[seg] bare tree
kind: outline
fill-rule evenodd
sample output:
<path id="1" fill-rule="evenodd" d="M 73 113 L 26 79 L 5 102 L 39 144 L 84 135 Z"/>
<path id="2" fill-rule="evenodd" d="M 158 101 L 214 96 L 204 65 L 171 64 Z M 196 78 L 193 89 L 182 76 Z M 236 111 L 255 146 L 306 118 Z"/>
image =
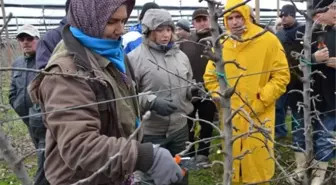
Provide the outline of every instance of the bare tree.
<path id="1" fill-rule="evenodd" d="M 28 174 L 23 162 L 17 155 L 15 151 L 11 145 L 9 143 L 4 133 L 0 130 L 0 150 L 3 154 L 3 156 L 8 165 L 9 165 L 23 185 L 32 185 L 32 182 Z"/>

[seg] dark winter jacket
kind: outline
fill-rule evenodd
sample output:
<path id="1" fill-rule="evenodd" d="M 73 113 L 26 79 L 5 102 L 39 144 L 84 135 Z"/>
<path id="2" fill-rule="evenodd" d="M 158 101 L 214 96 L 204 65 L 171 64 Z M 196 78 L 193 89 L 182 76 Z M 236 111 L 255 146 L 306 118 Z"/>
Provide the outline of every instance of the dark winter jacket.
<path id="1" fill-rule="evenodd" d="M 48 31 L 42 39 L 38 42 L 36 54 L 36 67 L 39 69 L 43 69 L 47 65 L 49 58 L 50 58 L 53 51 L 56 46 L 62 39 L 61 32 L 63 28 L 67 23 L 66 17 L 64 17 L 59 26 L 56 28 Z"/>
<path id="2" fill-rule="evenodd" d="M 336 70 L 336 69 L 331 67 L 326 66 L 324 63 L 322 63 L 315 66 L 315 69 L 321 71 L 326 77 L 327 78 L 322 78 L 322 77 L 318 75 L 314 75 L 314 81 L 315 79 L 314 88 L 314 92 L 319 93 L 322 101 L 319 104 L 318 108 L 320 112 L 326 112 L 330 112 L 329 114 L 335 116 L 335 112 L 333 111 L 331 112 L 330 111 L 335 109 L 335 103 L 336 101 L 335 96 L 336 74 L 335 76 Z M 318 30 L 321 31 L 325 31 L 324 33 L 313 36 L 313 38 L 315 38 L 319 40 L 321 39 L 329 50 L 329 57 L 336 57 L 336 41 L 335 43 L 336 37 L 336 32 L 335 27 L 328 26 L 323 30 Z M 312 53 L 316 52 L 318 48 L 317 47 L 317 43 L 316 43 L 312 46 L 313 50 Z M 314 57 L 312 63 L 316 63 Z"/>
<path id="3" fill-rule="evenodd" d="M 187 56 L 189 59 L 192 68 L 194 79 L 198 82 L 203 82 L 203 76 L 205 72 L 206 66 L 208 62 L 208 60 L 200 56 L 203 54 L 204 48 L 202 45 L 190 42 L 182 42 L 180 45 L 180 50 L 184 52 Z M 211 36 L 211 32 L 209 32 L 205 34 L 200 35 L 202 34 L 193 33 L 188 39 L 194 42 L 198 42 L 203 38 L 205 38 Z"/>
<path id="4" fill-rule="evenodd" d="M 21 117 L 35 114 L 40 113 L 40 107 L 37 105 L 33 105 L 27 91 L 27 87 L 35 77 L 36 73 L 32 72 L 22 71 L 12 71 L 12 78 L 10 88 L 9 97 L 9 101 L 11 105 L 17 114 Z M 22 68 L 35 69 L 36 65 L 35 56 L 36 55 L 28 57 L 20 57 L 14 62 L 12 67 L 17 68 Z M 23 119 L 24 123 L 27 125 L 37 127 L 43 127 L 42 119 L 42 115 L 32 117 Z"/>
<path id="5" fill-rule="evenodd" d="M 295 22 L 295 23 L 292 27 L 288 28 L 284 28 L 278 32 L 276 34 L 283 46 L 285 50 L 287 59 L 290 67 L 296 66 L 299 64 L 299 60 L 295 59 L 297 58 L 292 57 L 291 52 L 295 51 L 300 53 L 303 48 L 303 46 L 300 42 L 300 41 L 295 39 L 298 37 L 301 37 L 297 35 L 297 34 L 299 27 L 300 26 L 298 22 Z M 294 88 L 293 84 L 298 84 L 295 82 L 299 80 L 298 76 L 302 76 L 302 71 L 298 68 L 294 68 L 292 69 L 291 70 L 291 80 L 289 85 L 288 86 L 288 90 L 290 90 Z"/>

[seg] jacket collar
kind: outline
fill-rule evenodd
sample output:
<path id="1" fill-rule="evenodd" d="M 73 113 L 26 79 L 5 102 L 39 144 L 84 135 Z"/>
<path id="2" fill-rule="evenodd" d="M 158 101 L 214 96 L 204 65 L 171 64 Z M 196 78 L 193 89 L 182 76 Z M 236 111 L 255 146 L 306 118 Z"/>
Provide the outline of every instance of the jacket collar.
<path id="1" fill-rule="evenodd" d="M 69 28 L 71 26 L 67 24 L 68 25 L 65 25 L 62 31 L 62 36 L 65 46 L 70 54 L 73 55 L 73 60 L 76 65 L 88 71 L 92 71 L 92 67 L 89 61 L 89 58 L 86 51 L 84 46 L 73 36 Z"/>
<path id="2" fill-rule="evenodd" d="M 196 33 L 196 32 L 190 35 L 189 39 L 193 41 L 197 42 L 202 39 L 208 37 L 212 36 L 211 35 L 211 31 L 203 33 Z"/>
<path id="3" fill-rule="evenodd" d="M 60 23 L 60 25 L 65 26 L 67 23 L 67 16 L 63 17 L 63 18 Z"/>
<path id="4" fill-rule="evenodd" d="M 162 46 L 157 44 L 146 37 L 143 38 L 143 43 L 148 46 L 148 47 L 158 51 L 169 55 L 170 54 L 172 55 L 176 53 L 178 48 L 176 44 L 174 43 L 172 47 L 170 48 L 165 47 L 167 46 Z"/>
<path id="5" fill-rule="evenodd" d="M 27 60 L 30 61 L 34 59 L 35 59 L 36 53 L 32 54 L 34 55 L 25 55 L 24 53 L 24 58 L 27 62 Z"/>

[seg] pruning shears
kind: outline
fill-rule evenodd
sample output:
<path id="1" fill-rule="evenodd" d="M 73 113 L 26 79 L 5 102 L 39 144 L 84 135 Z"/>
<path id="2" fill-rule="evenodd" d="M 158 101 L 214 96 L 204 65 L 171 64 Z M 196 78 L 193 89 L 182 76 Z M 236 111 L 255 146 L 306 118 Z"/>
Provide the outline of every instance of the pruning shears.
<path id="1" fill-rule="evenodd" d="M 176 162 L 181 168 L 183 172 L 183 176 L 186 176 L 188 170 L 185 165 L 185 162 L 189 161 L 192 159 L 189 157 L 182 157 L 179 155 L 175 155 L 174 159 Z"/>

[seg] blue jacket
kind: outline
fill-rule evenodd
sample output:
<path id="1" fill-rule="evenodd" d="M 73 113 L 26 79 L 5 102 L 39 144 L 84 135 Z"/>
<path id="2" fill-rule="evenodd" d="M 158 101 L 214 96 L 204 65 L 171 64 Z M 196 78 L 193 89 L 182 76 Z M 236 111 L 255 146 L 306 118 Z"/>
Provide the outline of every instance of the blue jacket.
<path id="1" fill-rule="evenodd" d="M 66 17 L 64 17 L 60 24 L 57 28 L 47 31 L 43 38 L 39 41 L 37 45 L 36 58 L 36 66 L 38 69 L 42 69 L 45 68 L 52 53 L 57 44 L 62 40 L 61 32 L 63 28 L 67 23 Z"/>
<path id="2" fill-rule="evenodd" d="M 40 106 L 32 103 L 29 95 L 27 89 L 27 87 L 35 77 L 36 73 L 32 72 L 22 71 L 15 71 L 15 69 L 12 73 L 11 86 L 10 84 L 9 100 L 10 104 L 18 115 L 21 117 L 25 116 L 30 115 L 36 114 L 41 112 Z M 20 57 L 16 59 L 12 66 L 14 68 L 22 68 L 35 69 L 36 67 L 35 55 L 28 57 Z M 42 120 L 42 115 L 32 117 L 23 119 L 23 122 L 27 125 L 37 127 L 44 127 Z"/>
<path id="3" fill-rule="evenodd" d="M 123 41 L 124 51 L 126 55 L 136 48 L 142 43 L 142 28 L 140 23 L 136 25 L 129 28 L 129 32 L 124 35 L 123 36 Z"/>

